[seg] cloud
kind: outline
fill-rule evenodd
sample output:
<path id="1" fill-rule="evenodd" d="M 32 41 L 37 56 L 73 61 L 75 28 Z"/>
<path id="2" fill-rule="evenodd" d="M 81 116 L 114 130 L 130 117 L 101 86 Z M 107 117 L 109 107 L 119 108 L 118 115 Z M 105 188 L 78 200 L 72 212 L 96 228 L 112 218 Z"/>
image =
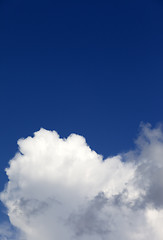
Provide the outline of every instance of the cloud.
<path id="1" fill-rule="evenodd" d="M 1 194 L 0 198 L 8 210 L 8 214 L 11 224 L 22 233 L 15 239 L 34 240 L 71 240 L 75 239 L 84 240 L 147 240 L 163 240 L 163 234 L 162 225 L 163 219 L 163 132 L 161 126 L 153 129 L 149 124 L 141 126 L 141 130 L 134 150 L 105 159 L 90 148 L 83 137 L 72 133 L 67 139 L 63 139 L 54 131 L 49 131 L 42 129 L 34 134 L 34 137 L 30 137 L 18 140 L 19 151 L 10 162 L 10 166 L 6 170 L 9 180 L 5 189 Z M 6 236 L 5 240 L 10 240 L 10 236 Z"/>
<path id="2" fill-rule="evenodd" d="M 6 222 L 2 223 L 0 225 L 0 239 L 3 240 L 14 240 L 19 239 L 23 240 L 23 239 L 17 229 L 14 228 L 10 223 Z"/>

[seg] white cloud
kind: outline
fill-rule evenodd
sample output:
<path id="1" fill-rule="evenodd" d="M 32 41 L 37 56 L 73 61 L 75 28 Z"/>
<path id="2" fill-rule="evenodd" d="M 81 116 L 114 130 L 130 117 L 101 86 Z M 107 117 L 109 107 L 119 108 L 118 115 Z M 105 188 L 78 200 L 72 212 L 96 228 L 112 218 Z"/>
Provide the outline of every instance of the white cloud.
<path id="1" fill-rule="evenodd" d="M 86 143 L 84 138 L 75 134 L 70 135 L 67 139 L 61 139 L 55 131 L 49 131 L 42 129 L 34 134 L 34 138 L 30 137 L 18 140 L 19 152 L 10 162 L 10 167 L 6 170 L 9 180 L 7 187 L 1 194 L 1 199 L 7 208 L 9 218 L 13 226 L 17 227 L 21 233 L 21 240 L 23 235 L 25 240 L 71 240 L 75 239 L 86 240 L 131 240 L 154 240 L 163 240 L 163 232 L 161 224 L 163 219 L 163 133 L 160 127 L 152 129 L 150 125 L 144 125 L 136 142 L 136 149 L 125 154 L 120 154 L 116 156 L 103 160 L 102 156 L 91 150 Z M 11 238 L 3 238 L 7 240 Z"/>

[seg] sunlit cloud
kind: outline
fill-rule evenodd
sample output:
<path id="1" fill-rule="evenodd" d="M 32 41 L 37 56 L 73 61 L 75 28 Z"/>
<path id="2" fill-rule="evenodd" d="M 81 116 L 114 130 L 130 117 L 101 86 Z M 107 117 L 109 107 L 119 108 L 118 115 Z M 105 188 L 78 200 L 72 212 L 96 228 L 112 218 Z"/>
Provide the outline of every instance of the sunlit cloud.
<path id="1" fill-rule="evenodd" d="M 15 239 L 36 240 L 70 240 L 74 239 L 87 240 L 132 240 L 154 240 L 163 240 L 163 230 L 161 224 L 163 221 L 163 133 L 161 127 L 153 128 L 148 124 L 142 126 L 134 150 L 105 159 L 94 151 L 88 146 L 84 137 L 74 134 L 65 139 L 60 138 L 58 134 L 54 131 L 49 131 L 42 129 L 34 134 L 34 137 L 30 137 L 18 140 L 19 151 L 11 161 L 9 167 L 5 170 L 9 180 L 5 189 L 1 194 L 1 200 L 7 208 L 9 218 L 11 223 L 20 233 Z M 6 226 L 6 231 L 2 233 L 5 237 L 1 239 L 7 240 L 10 239 L 11 231 Z"/>

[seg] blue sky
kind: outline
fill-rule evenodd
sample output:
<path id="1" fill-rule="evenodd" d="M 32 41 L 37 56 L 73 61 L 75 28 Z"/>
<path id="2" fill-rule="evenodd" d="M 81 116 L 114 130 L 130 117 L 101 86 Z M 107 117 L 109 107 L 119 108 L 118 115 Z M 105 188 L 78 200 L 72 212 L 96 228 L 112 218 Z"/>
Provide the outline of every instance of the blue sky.
<path id="1" fill-rule="evenodd" d="M 0 99 L 1 111 L 0 122 L 1 130 L 0 143 L 1 147 L 0 170 L 0 189 L 2 190 L 7 179 L 5 176 L 4 169 L 17 150 L 17 140 L 22 137 L 27 137 L 42 127 L 46 129 L 55 130 L 63 137 L 67 137 L 72 132 L 85 136 L 89 145 L 95 150 L 106 157 L 133 148 L 133 142 L 137 135 L 140 122 L 149 122 L 153 125 L 162 122 L 163 116 L 162 108 L 163 96 L 162 92 L 163 86 L 163 44 L 163 4 L 161 0 L 115 1 L 42 1 L 32 0 L 25 1 L 0 1 Z"/>

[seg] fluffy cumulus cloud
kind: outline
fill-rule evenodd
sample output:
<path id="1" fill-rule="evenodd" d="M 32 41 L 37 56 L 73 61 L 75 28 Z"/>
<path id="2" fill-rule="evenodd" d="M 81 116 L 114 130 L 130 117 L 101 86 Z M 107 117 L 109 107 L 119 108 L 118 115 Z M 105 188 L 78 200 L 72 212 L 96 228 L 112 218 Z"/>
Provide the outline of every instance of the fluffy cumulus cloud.
<path id="1" fill-rule="evenodd" d="M 70 135 L 67 139 L 63 139 L 54 131 L 49 131 L 42 129 L 34 134 L 34 137 L 30 137 L 18 140 L 19 151 L 11 161 L 9 166 L 6 170 L 9 180 L 4 191 L 2 192 L 0 197 L 7 209 L 9 218 L 11 223 L 19 232 L 19 237 L 17 232 L 16 239 L 23 240 L 78 240 L 132 240 L 163 240 L 163 230 L 162 226 L 163 218 L 163 133 L 161 127 L 153 129 L 148 124 L 143 126 L 136 142 L 135 150 L 105 159 L 90 148 L 83 137 L 75 134 Z M 13 232 L 6 225 L 3 235 L 5 240 L 9 240 Z"/>

